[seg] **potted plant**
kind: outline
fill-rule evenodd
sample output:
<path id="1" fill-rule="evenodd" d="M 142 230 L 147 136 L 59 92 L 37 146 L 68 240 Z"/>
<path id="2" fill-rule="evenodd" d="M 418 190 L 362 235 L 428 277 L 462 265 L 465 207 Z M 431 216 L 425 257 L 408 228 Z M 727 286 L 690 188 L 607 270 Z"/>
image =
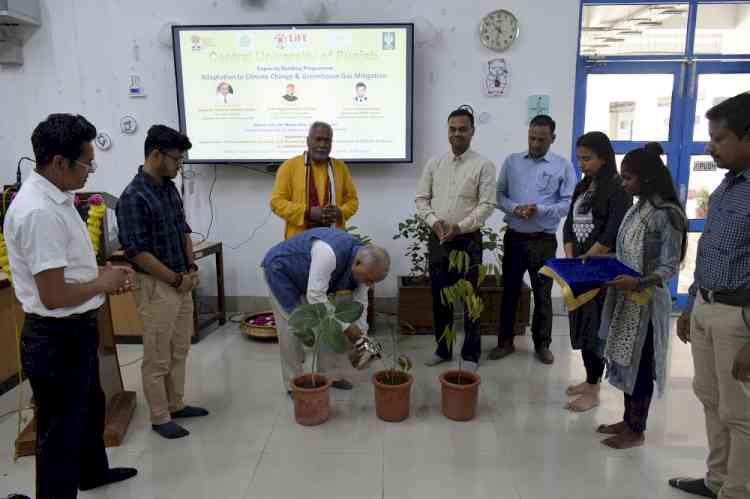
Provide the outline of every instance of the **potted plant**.
<path id="1" fill-rule="evenodd" d="M 290 316 L 289 324 L 295 335 L 308 347 L 312 349 L 312 359 L 311 372 L 292 379 L 292 395 L 294 402 L 295 419 L 299 424 L 308 426 L 321 424 L 328 419 L 330 412 L 330 398 L 329 393 L 331 382 L 327 377 L 317 372 L 320 346 L 324 343 L 335 352 L 344 353 L 351 347 L 340 323 L 352 323 L 361 316 L 364 307 L 360 303 L 348 301 L 340 301 L 329 307 L 324 304 L 303 304 L 297 307 Z"/>
<path id="2" fill-rule="evenodd" d="M 388 363 L 381 357 L 384 369 L 374 373 L 372 380 L 374 386 L 376 413 L 380 419 L 391 422 L 396 422 L 404 420 L 409 417 L 410 409 L 410 395 L 413 378 L 409 373 L 412 367 L 412 363 L 408 356 L 398 354 L 398 330 L 395 326 L 389 328 L 391 339 L 391 352 L 388 358 Z"/>
<path id="3" fill-rule="evenodd" d="M 397 277 L 398 297 L 398 316 L 401 323 L 410 324 L 419 332 L 431 334 L 433 322 L 432 294 L 430 284 L 427 245 L 432 229 L 415 214 L 398 224 L 398 230 L 393 239 L 405 239 L 410 241 L 405 254 L 411 263 L 409 275 Z M 478 291 L 485 304 L 480 323 L 482 334 L 496 335 L 500 326 L 500 308 L 503 292 L 501 271 L 503 254 L 503 228 L 498 232 L 487 226 L 482 228 L 483 249 L 492 253 L 494 261 L 489 265 L 488 274 L 494 277 L 483 282 Z M 516 315 L 516 334 L 523 334 L 530 323 L 530 289 L 524 284 Z"/>
<path id="4" fill-rule="evenodd" d="M 459 355 L 458 364 L 458 370 L 450 370 L 442 373 L 439 378 L 441 384 L 442 406 L 442 413 L 450 419 L 458 421 L 466 421 L 475 417 L 478 400 L 478 392 L 481 379 L 477 373 L 462 370 L 462 359 Z M 466 278 L 470 270 L 470 256 L 464 251 L 458 251 L 454 250 L 449 253 L 449 271 L 455 270 L 460 276 L 456 283 L 441 289 L 441 299 L 444 305 L 449 305 L 453 311 L 458 304 L 462 304 L 470 320 L 475 321 L 481 317 L 484 306 L 484 302 L 471 282 Z M 441 341 L 445 340 L 451 347 L 455 344 L 458 336 L 454 324 L 451 323 L 445 327 L 441 337 Z M 491 266 L 480 264 L 478 284 L 481 285 Z"/>
<path id="5" fill-rule="evenodd" d="M 710 192 L 705 188 L 698 191 L 695 196 L 697 204 L 696 211 L 696 218 L 701 219 L 705 219 L 707 215 L 710 196 Z"/>

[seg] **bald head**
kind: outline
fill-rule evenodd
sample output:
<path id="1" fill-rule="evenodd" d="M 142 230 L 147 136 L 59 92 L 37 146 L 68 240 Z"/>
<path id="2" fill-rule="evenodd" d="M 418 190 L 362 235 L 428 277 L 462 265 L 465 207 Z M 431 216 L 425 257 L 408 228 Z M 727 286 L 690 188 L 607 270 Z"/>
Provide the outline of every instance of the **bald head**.
<path id="1" fill-rule="evenodd" d="M 308 154 L 313 161 L 318 162 L 327 162 L 332 148 L 332 138 L 333 132 L 332 128 L 328 123 L 322 122 L 314 122 L 310 127 L 307 138 Z"/>
<path id="2" fill-rule="evenodd" d="M 388 253 L 384 248 L 373 245 L 367 245 L 360 248 L 356 255 L 352 269 L 355 280 L 360 283 L 370 286 L 385 279 L 389 272 L 390 268 L 390 258 Z"/>

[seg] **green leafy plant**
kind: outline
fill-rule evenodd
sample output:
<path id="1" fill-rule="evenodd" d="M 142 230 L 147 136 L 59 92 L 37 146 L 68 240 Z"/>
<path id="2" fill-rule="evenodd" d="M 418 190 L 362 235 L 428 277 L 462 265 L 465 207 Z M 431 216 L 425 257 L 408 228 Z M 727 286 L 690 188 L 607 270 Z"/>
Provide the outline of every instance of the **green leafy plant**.
<path id="1" fill-rule="evenodd" d="M 385 379 L 378 380 L 386 384 L 394 385 L 406 382 L 407 377 L 403 375 L 409 373 L 413 366 L 411 359 L 407 356 L 403 354 L 399 354 L 399 346 L 400 340 L 398 327 L 393 326 L 388 329 L 391 337 L 391 352 L 386 359 L 382 358 L 380 359 L 384 367 L 385 373 Z"/>
<path id="2" fill-rule="evenodd" d="M 353 323 L 361 316 L 364 306 L 360 303 L 351 301 L 340 301 L 331 306 L 322 303 L 312 304 L 300 304 L 290 316 L 289 323 L 295 336 L 299 338 L 305 346 L 312 348 L 312 361 L 311 370 L 314 388 L 316 385 L 316 378 L 320 346 L 323 342 L 336 353 L 345 353 L 351 346 L 345 334 L 341 323 Z"/>
<path id="3" fill-rule="evenodd" d="M 474 285 L 466 278 L 471 270 L 469 254 L 464 251 L 452 250 L 449 255 L 449 272 L 456 271 L 460 276 L 456 283 L 442 288 L 440 294 L 442 304 L 454 310 L 459 303 L 463 305 L 471 321 L 479 320 L 484 309 L 484 304 Z M 457 339 L 457 330 L 452 322 L 444 328 L 440 340 L 445 340 L 448 345 L 453 346 Z M 488 273 L 491 265 L 479 264 L 478 268 L 479 274 L 478 287 Z M 459 355 L 459 372 L 462 369 L 462 360 Z M 457 383 L 462 384 L 460 372 Z"/>
<path id="4" fill-rule="evenodd" d="M 359 233 L 359 228 L 356 226 L 348 226 L 344 228 L 345 233 L 346 232 L 360 240 L 364 245 L 372 244 L 372 238 L 368 235 L 363 235 Z"/>
<path id="5" fill-rule="evenodd" d="M 697 203 L 700 208 L 707 209 L 709 204 L 710 194 L 707 189 L 700 189 L 696 194 L 696 199 Z"/>
<path id="6" fill-rule="evenodd" d="M 409 259 L 411 264 L 410 277 L 421 280 L 426 280 L 429 268 L 428 250 L 427 246 L 432 230 L 417 214 L 414 214 L 398 224 L 398 230 L 392 239 L 406 239 L 410 241 L 405 254 Z"/>
<path id="7" fill-rule="evenodd" d="M 392 239 L 406 239 L 410 241 L 405 254 L 411 262 L 410 277 L 422 281 L 427 281 L 429 274 L 428 242 L 432 232 L 432 228 L 416 214 L 413 215 L 398 224 L 398 230 Z M 504 249 L 502 235 L 506 229 L 505 227 L 498 232 L 485 225 L 481 230 L 483 245 L 483 251 L 488 251 L 492 253 L 495 260 L 484 269 L 485 274 L 495 274 L 498 285 L 501 273 L 503 253 Z"/>

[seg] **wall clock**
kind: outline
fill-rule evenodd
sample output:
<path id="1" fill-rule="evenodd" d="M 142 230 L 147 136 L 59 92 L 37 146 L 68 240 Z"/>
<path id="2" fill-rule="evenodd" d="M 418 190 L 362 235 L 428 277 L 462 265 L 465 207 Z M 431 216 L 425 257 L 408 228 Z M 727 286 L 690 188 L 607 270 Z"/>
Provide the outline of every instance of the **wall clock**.
<path id="1" fill-rule="evenodd" d="M 496 51 L 505 51 L 514 43 L 519 34 L 519 24 L 517 19 L 514 14 L 504 9 L 500 9 L 489 13 L 480 21 L 480 38 L 482 42 L 486 47 Z"/>

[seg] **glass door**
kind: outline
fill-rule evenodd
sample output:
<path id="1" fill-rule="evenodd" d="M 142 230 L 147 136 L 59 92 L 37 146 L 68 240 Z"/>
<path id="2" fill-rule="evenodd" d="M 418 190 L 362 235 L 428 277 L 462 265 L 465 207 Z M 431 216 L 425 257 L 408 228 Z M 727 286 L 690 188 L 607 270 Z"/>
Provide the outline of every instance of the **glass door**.
<path id="1" fill-rule="evenodd" d="M 677 180 L 680 187 L 680 195 L 684 203 L 689 222 L 688 248 L 687 255 L 679 276 L 677 291 L 678 305 L 685 305 L 686 295 L 693 281 L 697 244 L 704 227 L 709 195 L 722 181 L 726 171 L 717 168 L 716 164 L 706 152 L 708 140 L 708 125 L 705 114 L 708 109 L 730 97 L 750 90 L 750 62 L 722 62 L 698 61 L 690 64 L 690 75 L 687 84 L 685 111 L 685 128 L 682 139 L 684 144 L 680 158 L 680 167 Z"/>

